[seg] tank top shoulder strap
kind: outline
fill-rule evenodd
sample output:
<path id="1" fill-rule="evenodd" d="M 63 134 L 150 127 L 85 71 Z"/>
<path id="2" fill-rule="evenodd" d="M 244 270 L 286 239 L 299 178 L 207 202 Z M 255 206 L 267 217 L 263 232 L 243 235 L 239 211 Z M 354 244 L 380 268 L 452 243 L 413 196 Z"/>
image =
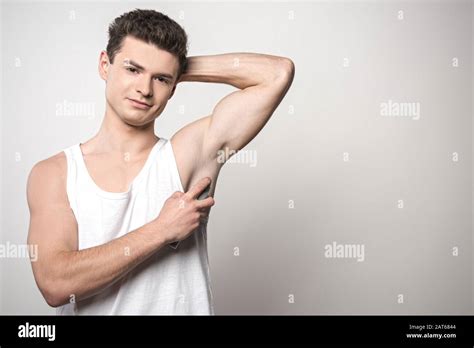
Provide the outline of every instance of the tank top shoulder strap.
<path id="1" fill-rule="evenodd" d="M 161 149 L 162 155 L 162 159 L 166 162 L 166 166 L 168 170 L 174 186 L 178 191 L 184 192 L 184 190 L 179 172 L 173 148 L 170 139 L 164 139 L 165 142 Z"/>
<path id="2" fill-rule="evenodd" d="M 77 212 L 76 197 L 76 190 L 78 175 L 77 150 L 81 151 L 79 150 L 79 144 L 75 144 L 63 150 L 66 156 L 67 162 L 67 179 L 66 190 L 70 205 L 74 212 Z"/>

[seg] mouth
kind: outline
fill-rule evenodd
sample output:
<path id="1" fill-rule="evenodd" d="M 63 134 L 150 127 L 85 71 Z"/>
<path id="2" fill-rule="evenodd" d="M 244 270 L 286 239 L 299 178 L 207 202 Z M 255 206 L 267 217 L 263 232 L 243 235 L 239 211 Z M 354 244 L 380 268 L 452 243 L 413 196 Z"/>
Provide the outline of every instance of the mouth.
<path id="1" fill-rule="evenodd" d="M 128 98 L 127 98 L 131 103 L 134 106 L 140 109 L 148 109 L 152 107 L 152 105 L 142 102 L 139 101 L 134 99 Z"/>

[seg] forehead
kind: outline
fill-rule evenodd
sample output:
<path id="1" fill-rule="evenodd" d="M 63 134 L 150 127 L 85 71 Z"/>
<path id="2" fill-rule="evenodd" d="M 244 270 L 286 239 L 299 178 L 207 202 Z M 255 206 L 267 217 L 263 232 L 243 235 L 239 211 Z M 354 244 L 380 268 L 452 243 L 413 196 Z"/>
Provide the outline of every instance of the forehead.
<path id="1" fill-rule="evenodd" d="M 166 73 L 176 76 L 179 66 L 179 62 L 177 57 L 170 53 L 157 47 L 153 44 L 149 44 L 143 41 L 130 36 L 127 36 L 123 41 L 122 46 L 116 57 L 121 64 L 124 59 L 128 59 L 138 63 L 145 68 L 148 72 L 155 73 Z"/>

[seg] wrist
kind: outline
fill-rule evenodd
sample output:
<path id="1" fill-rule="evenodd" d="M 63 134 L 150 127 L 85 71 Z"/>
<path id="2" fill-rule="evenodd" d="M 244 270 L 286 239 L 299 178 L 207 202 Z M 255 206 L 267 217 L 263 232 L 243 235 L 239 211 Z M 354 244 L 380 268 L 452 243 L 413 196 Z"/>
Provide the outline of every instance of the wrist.
<path id="1" fill-rule="evenodd" d="M 169 242 L 166 238 L 164 233 L 162 232 L 164 231 L 161 223 L 156 219 L 149 223 L 142 226 L 143 232 L 144 235 L 147 240 L 147 242 L 153 245 L 154 247 L 159 248 L 164 245 L 168 244 Z"/>

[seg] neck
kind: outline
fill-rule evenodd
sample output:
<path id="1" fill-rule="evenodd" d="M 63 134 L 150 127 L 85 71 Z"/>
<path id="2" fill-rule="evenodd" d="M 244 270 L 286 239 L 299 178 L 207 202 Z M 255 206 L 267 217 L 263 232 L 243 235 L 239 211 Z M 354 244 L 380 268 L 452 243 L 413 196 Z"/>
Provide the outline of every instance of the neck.
<path id="1" fill-rule="evenodd" d="M 101 152 L 120 152 L 139 153 L 153 146 L 159 139 L 155 134 L 154 129 L 154 120 L 151 122 L 143 126 L 131 126 L 120 119 L 114 112 L 110 110 L 107 104 L 107 109 L 101 126 L 98 132 L 94 138 L 94 142 Z"/>

